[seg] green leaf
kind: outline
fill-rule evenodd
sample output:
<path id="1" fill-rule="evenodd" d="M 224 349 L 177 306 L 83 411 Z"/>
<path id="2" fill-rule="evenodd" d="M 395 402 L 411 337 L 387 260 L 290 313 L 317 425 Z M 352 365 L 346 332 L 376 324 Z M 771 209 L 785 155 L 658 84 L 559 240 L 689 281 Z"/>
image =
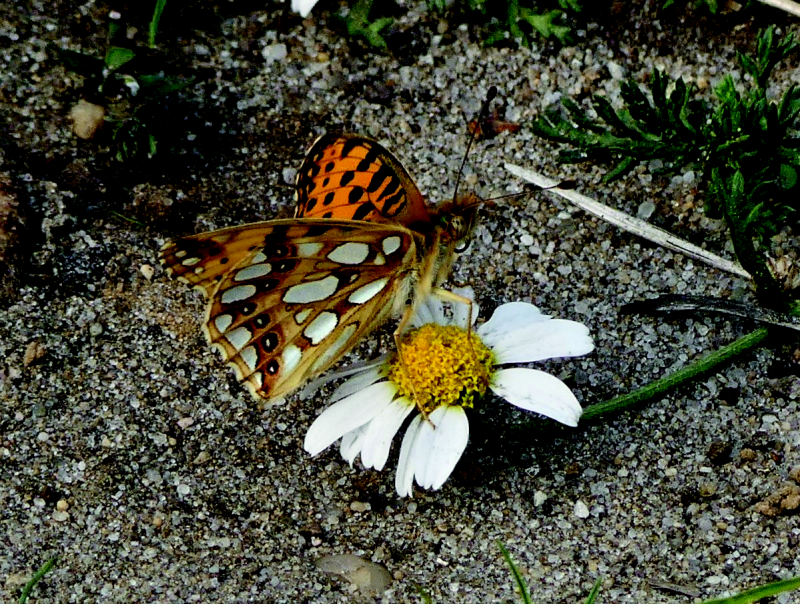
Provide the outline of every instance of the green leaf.
<path id="1" fill-rule="evenodd" d="M 516 585 L 520 592 L 524 604 L 532 604 L 530 593 L 518 567 L 514 563 L 508 551 L 502 543 L 498 541 L 498 545 L 506 562 L 510 569 Z"/>
<path id="2" fill-rule="evenodd" d="M 135 54 L 133 50 L 121 47 L 111 46 L 107 50 L 104 62 L 106 67 L 112 72 L 117 70 L 134 58 Z"/>
<path id="3" fill-rule="evenodd" d="M 602 180 L 607 183 L 618 179 L 632 170 L 638 162 L 632 157 L 625 157 L 610 171 L 604 176 Z"/>
<path id="4" fill-rule="evenodd" d="M 595 583 L 586 600 L 585 604 L 594 604 L 595 601 L 600 589 L 601 583 L 602 582 L 599 576 Z"/>
<path id="5" fill-rule="evenodd" d="M 388 17 L 381 18 L 371 23 L 367 20 L 373 4 L 373 0 L 358 0 L 353 6 L 345 19 L 345 22 L 349 36 L 362 36 L 371 46 L 384 49 L 388 47 L 380 32 L 393 22 L 393 19 Z"/>
<path id="6" fill-rule="evenodd" d="M 25 586 L 23 589 L 19 600 L 19 604 L 25 604 L 31 592 L 36 585 L 52 568 L 58 560 L 58 555 L 52 557 L 41 567 L 36 572 Z"/>
<path id="7" fill-rule="evenodd" d="M 750 604 L 766 598 L 790 591 L 800 589 L 800 576 L 794 578 L 776 582 L 763 586 L 752 589 L 734 596 L 706 601 L 702 604 Z"/>
<path id="8" fill-rule="evenodd" d="M 740 52 L 737 52 L 738 59 L 742 66 L 745 71 L 757 82 L 760 76 L 758 66 L 754 60 L 748 56 Z"/>
<path id="9" fill-rule="evenodd" d="M 579 14 L 582 10 L 582 6 L 578 0 L 559 0 L 559 5 L 562 9 L 567 10 L 571 10 Z"/>
<path id="10" fill-rule="evenodd" d="M 783 163 L 780 166 L 779 184 L 782 189 L 787 190 L 794 188 L 797 184 L 798 177 L 797 174 L 797 170 L 791 165 Z"/>
<path id="11" fill-rule="evenodd" d="M 447 4 L 446 0 L 427 0 L 427 5 L 429 10 L 433 11 L 441 15 L 445 13 L 447 8 Z"/>
<path id="12" fill-rule="evenodd" d="M 599 95 L 592 96 L 592 102 L 595 110 L 600 118 L 612 127 L 624 131 L 628 129 L 625 123 L 619 118 L 608 100 L 604 97 Z"/>
<path id="13" fill-rule="evenodd" d="M 154 11 L 149 25 L 148 38 L 149 47 L 152 48 L 156 47 L 155 41 L 161 16 L 165 7 L 167 0 L 156 0 Z"/>
<path id="14" fill-rule="evenodd" d="M 182 76 L 170 75 L 161 74 L 141 75 L 137 78 L 143 93 L 144 92 L 151 96 L 158 96 L 186 88 L 193 82 L 193 78 L 186 78 Z"/>
<path id="15" fill-rule="evenodd" d="M 800 89 L 793 83 L 785 93 L 777 109 L 777 117 L 779 122 L 782 127 L 787 127 L 792 125 L 796 120 L 800 111 Z"/>
<path id="16" fill-rule="evenodd" d="M 386 48 L 387 46 L 386 42 L 380 34 L 381 31 L 393 23 L 393 19 L 389 17 L 383 17 L 371 23 L 362 34 L 373 47 Z"/>
<path id="17" fill-rule="evenodd" d="M 790 164 L 796 166 L 800 166 L 800 152 L 796 149 L 782 147 L 784 148 L 779 149 L 779 157 L 785 160 Z"/>
<path id="18" fill-rule="evenodd" d="M 564 13 L 559 10 L 551 10 L 544 13 L 538 14 L 530 9 L 524 8 L 519 8 L 519 18 L 527 23 L 538 33 L 546 39 L 554 37 L 562 43 L 568 43 L 571 29 L 567 26 L 559 25 L 555 23 Z"/>

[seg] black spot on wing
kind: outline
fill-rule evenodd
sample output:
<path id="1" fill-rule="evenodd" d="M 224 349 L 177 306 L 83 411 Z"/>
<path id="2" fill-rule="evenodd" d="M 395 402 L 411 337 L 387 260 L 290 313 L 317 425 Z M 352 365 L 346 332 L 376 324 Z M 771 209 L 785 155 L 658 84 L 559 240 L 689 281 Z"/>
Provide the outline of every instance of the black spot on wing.
<path id="1" fill-rule="evenodd" d="M 405 207 L 406 201 L 405 192 L 401 189 L 396 193 L 388 197 L 383 200 L 383 215 L 392 216 L 398 213 Z"/>
<path id="2" fill-rule="evenodd" d="M 255 281 L 256 288 L 262 293 L 267 293 L 277 288 L 280 284 L 280 279 L 265 279 L 263 280 Z"/>
<path id="3" fill-rule="evenodd" d="M 357 171 L 362 172 L 367 172 L 378 157 L 378 150 L 374 148 L 370 148 L 364 159 L 361 161 L 357 167 Z"/>
<path id="4" fill-rule="evenodd" d="M 351 138 L 344 141 L 342 147 L 341 156 L 346 157 L 355 149 L 361 147 L 365 147 L 364 141 L 358 138 Z"/>
<path id="5" fill-rule="evenodd" d="M 273 352 L 278 346 L 280 342 L 279 335 L 275 332 L 270 332 L 262 338 L 261 342 L 265 351 L 269 353 Z"/>
<path id="6" fill-rule="evenodd" d="M 304 235 L 304 237 L 308 237 L 315 238 L 321 236 L 328 231 L 328 227 L 323 225 L 310 226 Z"/>
<path id="7" fill-rule="evenodd" d="M 295 260 L 287 260 L 285 259 L 273 265 L 273 269 L 275 272 L 286 273 L 293 271 L 299 262 Z"/>
<path id="8" fill-rule="evenodd" d="M 371 202 L 367 202 L 358 206 L 355 211 L 352 218 L 354 220 L 361 220 L 365 219 L 367 215 L 376 210 L 375 206 Z"/>
<path id="9" fill-rule="evenodd" d="M 364 190 L 361 186 L 356 186 L 351 189 L 348 195 L 348 203 L 353 204 L 359 203 L 364 196 Z"/>
<path id="10" fill-rule="evenodd" d="M 372 177 L 366 191 L 373 193 L 380 189 L 384 183 L 388 178 L 390 181 L 397 181 L 397 177 L 392 169 L 385 165 L 383 165 L 375 173 Z"/>

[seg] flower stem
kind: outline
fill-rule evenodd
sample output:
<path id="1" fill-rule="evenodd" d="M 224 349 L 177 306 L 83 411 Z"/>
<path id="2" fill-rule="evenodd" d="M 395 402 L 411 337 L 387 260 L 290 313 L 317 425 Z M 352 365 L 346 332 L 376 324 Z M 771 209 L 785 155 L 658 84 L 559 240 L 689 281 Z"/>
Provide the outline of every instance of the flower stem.
<path id="1" fill-rule="evenodd" d="M 668 391 L 677 387 L 688 381 L 712 370 L 736 356 L 757 346 L 765 339 L 769 332 L 768 328 L 762 327 L 740 338 L 734 342 L 715 352 L 670 375 L 655 381 L 633 392 L 590 406 L 585 409 L 581 418 L 582 422 L 593 420 L 601 416 L 619 412 L 662 396 Z"/>

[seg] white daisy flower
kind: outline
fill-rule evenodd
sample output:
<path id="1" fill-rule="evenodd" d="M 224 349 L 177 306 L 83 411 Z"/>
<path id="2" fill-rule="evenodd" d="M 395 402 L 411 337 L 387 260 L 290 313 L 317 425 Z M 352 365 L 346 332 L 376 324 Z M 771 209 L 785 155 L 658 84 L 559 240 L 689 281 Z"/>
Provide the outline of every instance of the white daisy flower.
<path id="1" fill-rule="evenodd" d="M 291 9 L 295 12 L 299 13 L 305 19 L 310 13 L 312 9 L 319 0 L 291 0 Z"/>
<path id="2" fill-rule="evenodd" d="M 587 327 L 574 321 L 553 319 L 529 303 L 515 302 L 499 306 L 490 319 L 471 332 L 467 332 L 467 305 L 455 305 L 452 318 L 446 317 L 441 301 L 429 297 L 412 322 L 414 329 L 404 336 L 401 345 L 403 364 L 396 355 L 363 366 L 334 392 L 331 405 L 314 421 L 305 438 L 304 449 L 315 456 L 341 438 L 340 453 L 351 465 L 359 454 L 364 467 L 381 470 L 387 461 L 392 441 L 409 415 L 418 410 L 402 440 L 395 485 L 399 496 L 411 496 L 413 481 L 423 488 L 439 489 L 451 474 L 467 445 L 469 430 L 466 410 L 489 389 L 515 406 L 542 414 L 570 426 L 577 426 L 582 410 L 573 393 L 558 378 L 538 370 L 503 365 L 585 355 L 595 348 Z M 477 305 L 473 304 L 473 323 L 477 312 Z"/>

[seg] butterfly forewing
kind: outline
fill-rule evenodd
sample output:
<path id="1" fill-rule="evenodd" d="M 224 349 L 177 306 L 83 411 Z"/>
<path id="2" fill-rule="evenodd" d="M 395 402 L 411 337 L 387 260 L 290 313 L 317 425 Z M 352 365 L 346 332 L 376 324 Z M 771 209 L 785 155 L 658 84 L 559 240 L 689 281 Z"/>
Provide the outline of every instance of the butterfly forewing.
<path id="1" fill-rule="evenodd" d="M 288 393 L 307 379 L 326 369 L 385 318 L 395 304 L 405 303 L 409 272 L 418 264 L 416 237 L 411 231 L 399 226 L 348 221 L 304 219 L 261 223 L 229 237 L 227 230 L 175 240 L 164 252 L 164 263 L 175 273 L 196 284 L 204 273 L 212 275 L 213 287 L 200 285 L 205 292 L 211 290 L 204 331 L 208 339 L 234 367 L 238 376 L 257 395 L 266 398 L 276 398 Z M 192 260 L 201 256 L 215 265 L 222 256 L 217 252 L 204 254 L 225 237 L 236 248 L 238 261 L 227 263 L 225 271 Z M 192 270 L 182 273 L 187 257 Z M 243 248 L 249 251 L 244 254 L 237 254 Z"/>
<path id="2" fill-rule="evenodd" d="M 170 275 L 194 286 L 210 298 L 224 275 L 240 262 L 251 255 L 259 248 L 264 246 L 266 237 L 270 235 L 279 221 L 269 221 L 237 226 L 172 240 L 165 244 L 161 250 L 161 261 Z"/>
<path id="3" fill-rule="evenodd" d="M 296 216 L 388 222 L 410 225 L 430 220 L 428 209 L 421 194 L 400 162 L 380 144 L 370 139 L 354 135 L 338 135 L 328 134 L 318 138 L 309 150 L 297 176 L 297 203 Z"/>

